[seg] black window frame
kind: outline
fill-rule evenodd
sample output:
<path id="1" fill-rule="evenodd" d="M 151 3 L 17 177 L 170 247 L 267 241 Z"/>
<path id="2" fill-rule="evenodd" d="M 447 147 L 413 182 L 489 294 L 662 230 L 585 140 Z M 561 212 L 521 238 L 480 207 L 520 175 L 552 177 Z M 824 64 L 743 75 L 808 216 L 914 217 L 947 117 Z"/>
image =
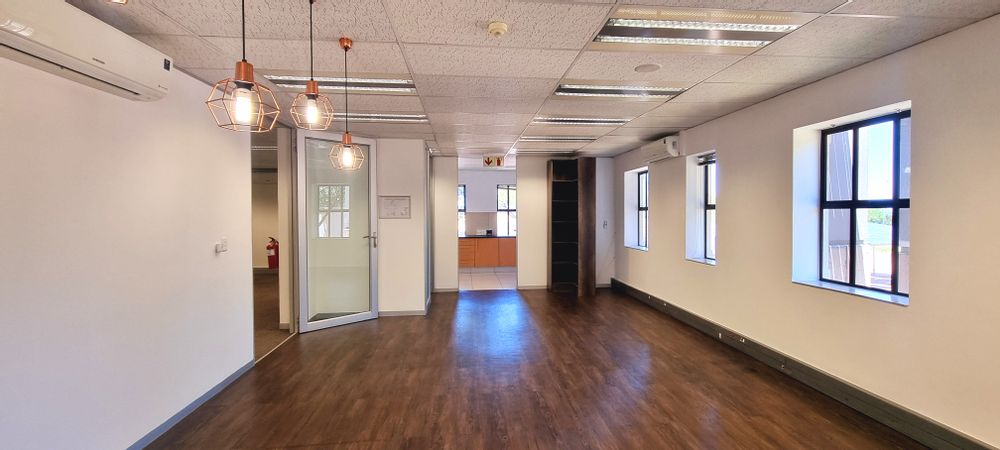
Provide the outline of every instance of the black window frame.
<path id="1" fill-rule="evenodd" d="M 821 131 L 819 237 L 819 279 L 824 282 L 887 293 L 893 295 L 909 297 L 909 292 L 899 292 L 899 237 L 900 209 L 910 209 L 910 198 L 900 198 L 901 169 L 900 165 L 901 147 L 901 120 L 911 117 L 911 111 L 908 110 L 826 129 Z M 889 290 L 858 284 L 856 279 L 857 243 L 857 210 L 862 209 L 883 209 L 892 208 L 891 245 L 891 278 Z M 862 128 L 887 122 L 893 122 L 893 195 L 893 199 L 859 200 L 859 132 Z M 848 282 L 824 278 L 823 271 L 825 211 L 830 210 L 844 210 L 849 210 L 849 241 Z M 827 172 L 828 136 L 852 130 L 851 165 L 851 200 L 828 200 Z"/>
<path id="2" fill-rule="evenodd" d="M 513 208 L 510 207 L 510 192 L 512 191 L 517 192 L 516 184 L 497 184 L 497 213 L 506 213 L 508 234 L 503 236 L 510 237 L 516 237 L 516 231 L 514 234 L 510 234 L 511 226 L 511 212 L 517 213 L 516 200 Z M 506 190 L 508 199 L 507 204 L 507 208 L 501 208 L 500 203 L 500 190 Z M 516 224 L 516 217 L 513 222 Z"/>
<path id="3" fill-rule="evenodd" d="M 648 212 L 649 208 L 649 177 L 648 170 L 644 170 L 637 173 L 637 198 L 636 246 L 642 248 L 648 248 L 648 235 L 649 231 L 648 222 L 649 216 Z M 643 187 L 643 177 L 646 181 L 646 191 L 644 196 L 642 191 Z M 642 231 L 644 224 L 646 232 L 644 237 Z M 642 201 L 645 197 L 645 203 Z"/>
<path id="4" fill-rule="evenodd" d="M 709 199 L 709 171 L 711 166 L 717 168 L 716 154 L 713 153 L 699 158 L 698 165 L 703 167 L 703 199 L 702 203 L 703 225 L 703 259 L 710 261 L 716 261 L 717 257 L 708 257 L 709 230 L 708 219 L 709 211 L 716 211 L 717 197 L 713 203 Z M 718 192 L 716 183 L 716 198 Z"/>

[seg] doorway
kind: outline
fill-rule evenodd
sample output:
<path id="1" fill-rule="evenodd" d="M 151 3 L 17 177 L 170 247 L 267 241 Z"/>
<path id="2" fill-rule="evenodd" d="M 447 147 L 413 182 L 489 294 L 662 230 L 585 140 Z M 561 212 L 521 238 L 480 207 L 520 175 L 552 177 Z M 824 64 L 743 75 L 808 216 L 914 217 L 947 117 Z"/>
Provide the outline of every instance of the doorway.
<path id="1" fill-rule="evenodd" d="M 363 165 L 357 170 L 342 170 L 334 167 L 330 158 L 331 149 L 340 142 L 340 134 L 298 130 L 297 138 L 296 216 L 297 220 L 298 326 L 300 333 L 377 318 L 377 257 L 378 247 L 376 195 L 375 140 L 354 138 Z"/>
<path id="2" fill-rule="evenodd" d="M 497 168 L 483 168 L 481 158 L 459 158 L 458 178 L 459 291 L 480 290 L 501 290 L 517 288 L 517 187 L 516 172 L 513 165 Z"/>

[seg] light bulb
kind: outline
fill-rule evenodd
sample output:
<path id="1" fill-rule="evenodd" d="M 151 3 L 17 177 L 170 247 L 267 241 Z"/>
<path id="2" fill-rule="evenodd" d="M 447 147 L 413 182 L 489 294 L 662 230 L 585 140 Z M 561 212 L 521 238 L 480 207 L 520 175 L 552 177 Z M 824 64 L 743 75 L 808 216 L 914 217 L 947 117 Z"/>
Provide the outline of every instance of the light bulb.
<path id="1" fill-rule="evenodd" d="M 319 108 L 315 99 L 310 98 L 306 102 L 305 109 L 305 113 L 306 123 L 314 125 L 320 122 L 320 113 Z"/>
<path id="2" fill-rule="evenodd" d="M 353 167 L 355 157 L 353 153 L 353 148 L 350 146 L 345 146 L 341 154 L 341 162 L 343 167 Z"/>
<path id="3" fill-rule="evenodd" d="M 238 88 L 234 90 L 233 98 L 233 113 L 235 121 L 239 124 L 244 125 L 251 125 L 254 114 L 254 108 L 251 90 L 244 88 Z"/>

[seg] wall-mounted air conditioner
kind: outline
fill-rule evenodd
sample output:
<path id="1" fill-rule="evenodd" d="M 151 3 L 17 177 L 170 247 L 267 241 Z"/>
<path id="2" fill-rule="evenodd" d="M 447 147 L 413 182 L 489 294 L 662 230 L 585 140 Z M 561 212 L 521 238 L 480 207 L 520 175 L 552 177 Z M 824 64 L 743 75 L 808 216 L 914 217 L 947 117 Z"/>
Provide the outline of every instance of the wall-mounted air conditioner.
<path id="1" fill-rule="evenodd" d="M 46 71 L 132 100 L 152 101 L 162 98 L 169 92 L 170 71 L 173 64 L 171 58 L 61 0 L 2 0 L 0 4 L 0 56 L 27 64 Z"/>
<path id="2" fill-rule="evenodd" d="M 678 136 L 668 136 L 646 144 L 638 149 L 644 161 L 649 163 L 665 159 L 677 157 L 682 155 Z"/>

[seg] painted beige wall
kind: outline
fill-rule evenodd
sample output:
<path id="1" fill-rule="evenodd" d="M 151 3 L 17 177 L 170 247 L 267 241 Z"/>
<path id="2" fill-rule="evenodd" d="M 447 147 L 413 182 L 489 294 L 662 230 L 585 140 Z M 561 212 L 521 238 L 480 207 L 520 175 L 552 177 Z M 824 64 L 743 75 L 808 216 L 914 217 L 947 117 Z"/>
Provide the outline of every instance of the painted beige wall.
<path id="1" fill-rule="evenodd" d="M 4 86 L 0 125 L 0 181 L 0 228 L 6 238 L 0 263 L 0 340 L 5 348 L 0 397 L 6 410 L 0 425 L 4 448 L 126 448 L 253 359 L 250 205 L 251 199 L 249 136 L 216 128 L 203 102 L 210 87 L 176 70 L 171 78 L 171 94 L 156 103 L 133 102 L 0 58 L 0 85 Z M 222 236 L 228 237 L 228 253 L 215 254 L 214 245 Z"/>
<path id="2" fill-rule="evenodd" d="M 595 270 L 596 282 L 599 287 L 609 286 L 615 269 L 615 255 L 616 251 L 615 228 L 617 214 L 614 207 L 615 203 L 615 161 L 611 158 L 596 158 L 595 201 L 595 221 L 596 225 L 595 236 Z"/>
<path id="3" fill-rule="evenodd" d="M 544 288 L 547 284 L 548 212 L 547 165 L 549 157 L 537 156 L 519 156 L 517 160 L 518 210 L 517 269 L 518 277 L 518 288 Z"/>
<path id="4" fill-rule="evenodd" d="M 378 196 L 411 196 L 411 219 L 379 219 L 378 239 L 379 251 L 379 312 L 389 314 L 424 314 L 427 300 L 427 255 L 428 250 L 426 225 L 428 220 L 428 154 L 422 140 L 406 139 L 378 139 L 377 146 Z"/>
<path id="5" fill-rule="evenodd" d="M 998 255 L 1000 243 L 995 237 L 1000 221 L 995 195 L 1000 191 L 1000 138 L 997 109 L 1000 104 L 1000 62 L 991 43 L 1000 41 L 1000 17 L 995 17 L 716 120 L 682 133 L 682 149 L 689 154 L 715 149 L 719 159 L 718 267 L 685 261 L 685 166 L 682 158 L 651 164 L 650 248 L 647 253 L 622 247 L 619 226 L 615 277 L 916 412 L 995 446 L 1000 443 L 1000 351 Z M 831 291 L 792 284 L 792 129 L 906 100 L 913 100 L 912 222 L 913 250 L 910 306 L 902 307 Z M 616 211 L 622 213 L 621 172 L 642 164 L 634 152 L 616 157 Z"/>
<path id="6" fill-rule="evenodd" d="M 278 189 L 276 174 L 253 174 L 252 191 L 252 263 L 254 268 L 268 268 L 268 263 L 266 246 L 271 236 L 278 240 Z M 267 175 L 264 178 L 258 175 Z"/>
<path id="7" fill-rule="evenodd" d="M 458 218 L 457 203 L 458 157 L 433 157 L 432 162 L 432 177 L 433 215 L 432 219 L 433 238 L 434 291 L 455 291 L 459 289 L 458 270 Z"/>

